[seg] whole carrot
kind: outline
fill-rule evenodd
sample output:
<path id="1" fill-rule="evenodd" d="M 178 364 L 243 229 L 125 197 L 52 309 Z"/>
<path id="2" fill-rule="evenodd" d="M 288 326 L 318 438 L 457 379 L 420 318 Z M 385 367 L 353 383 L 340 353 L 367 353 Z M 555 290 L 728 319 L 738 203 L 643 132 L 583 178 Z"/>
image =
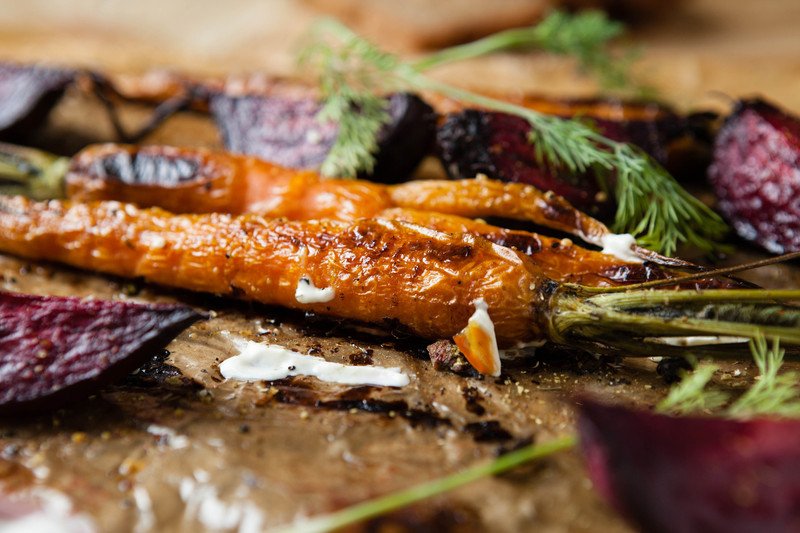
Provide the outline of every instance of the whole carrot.
<path id="1" fill-rule="evenodd" d="M 74 203 L 57 201 L 35 202 L 19 197 L 0 197 L 0 250 L 33 259 L 53 260 L 85 269 L 127 277 L 140 277 L 158 284 L 236 297 L 372 323 L 397 322 L 421 337 L 436 338 L 449 337 L 464 329 L 477 301 L 485 301 L 500 344 L 544 340 L 590 349 L 644 355 L 666 355 L 683 352 L 685 348 L 665 346 L 657 338 L 691 335 L 779 336 L 785 343 L 800 343 L 800 308 L 777 303 L 800 299 L 800 290 L 661 290 L 591 289 L 550 281 L 528 257 L 469 234 L 451 235 L 408 223 L 375 218 L 353 222 L 327 221 L 284 221 L 253 215 L 234 216 L 223 214 L 173 215 L 159 209 L 141 209 L 120 202 Z M 303 283 L 323 290 L 324 298 L 301 301 L 298 289 Z"/>
<path id="2" fill-rule="evenodd" d="M 563 198 L 527 185 L 484 179 L 415 181 L 389 186 L 367 181 L 323 179 L 316 173 L 285 168 L 251 157 L 202 149 L 155 146 L 142 147 L 108 144 L 88 147 L 70 161 L 34 150 L 0 144 L 0 166 L 13 185 L 0 186 L 0 192 L 23 194 L 39 199 L 65 196 L 74 200 L 119 200 L 146 207 L 155 206 L 177 213 L 223 212 L 237 214 L 246 212 L 298 220 L 324 219 L 349 220 L 379 216 L 389 208 L 402 208 L 472 218 L 495 217 L 531 222 L 573 235 L 591 244 L 603 247 L 616 238 L 604 224 L 574 208 Z M 646 260 L 669 266 L 691 266 L 686 262 L 668 258 L 636 246 L 629 237 L 622 251 L 634 261 Z"/>

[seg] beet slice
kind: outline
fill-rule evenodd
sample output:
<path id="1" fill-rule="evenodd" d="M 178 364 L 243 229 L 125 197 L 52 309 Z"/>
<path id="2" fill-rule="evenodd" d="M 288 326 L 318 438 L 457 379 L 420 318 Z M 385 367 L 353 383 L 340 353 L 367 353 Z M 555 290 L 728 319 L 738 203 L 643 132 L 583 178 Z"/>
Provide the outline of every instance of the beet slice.
<path id="1" fill-rule="evenodd" d="M 440 158 L 449 176 L 454 179 L 469 179 L 481 174 L 498 180 L 531 184 L 544 191 L 552 191 L 561 196 L 580 209 L 596 212 L 599 204 L 608 203 L 598 201 L 599 188 L 596 180 L 586 176 L 569 176 L 552 171 L 540 164 L 528 140 L 530 125 L 522 118 L 502 113 L 473 110 L 467 110 L 449 115 L 437 131 L 437 147 Z"/>
<path id="2" fill-rule="evenodd" d="M 322 124 L 315 118 L 322 105 L 315 99 L 269 95 L 255 95 L 235 96 L 220 93 L 211 96 L 210 109 L 220 130 L 225 147 L 231 151 L 256 156 L 289 168 L 319 169 L 335 141 L 339 129 L 332 123 Z M 388 111 L 392 120 L 379 132 L 379 151 L 373 173 L 365 178 L 388 183 L 399 182 L 408 177 L 431 148 L 434 140 L 436 116 L 432 108 L 419 97 L 409 93 L 395 93 L 388 97 Z"/>
<path id="3" fill-rule="evenodd" d="M 51 110 L 63 95 L 67 87 L 75 77 L 75 70 L 28 65 L 20 65 L 0 62 L 0 140 L 25 139 L 30 132 L 42 124 Z"/>
<path id="4" fill-rule="evenodd" d="M 760 419 L 743 421 L 706 417 L 672 417 L 584 400 L 579 407 L 579 427 L 581 444 L 591 478 L 598 491 L 619 511 L 643 531 L 684 532 L 694 531 L 725 532 L 800 531 L 800 420 Z"/>
<path id="5" fill-rule="evenodd" d="M 739 102 L 719 132 L 714 146 L 713 161 L 707 174 L 719 201 L 719 208 L 743 239 L 755 242 L 769 251 L 778 254 L 800 250 L 800 118 L 788 114 L 763 100 L 745 100 Z"/>
<path id="6" fill-rule="evenodd" d="M 597 212 L 608 211 L 611 201 L 606 195 L 597 195 L 600 191 L 596 180 L 592 175 L 570 176 L 563 172 L 554 171 L 539 163 L 528 140 L 530 125 L 523 118 L 502 113 L 470 109 L 448 114 L 437 132 L 437 150 L 444 166 L 452 179 L 472 178 L 479 173 L 505 181 L 527 183 L 543 190 L 550 190 L 564 197 L 580 209 Z M 658 113 L 644 108 L 636 114 L 659 116 L 652 119 L 624 118 L 617 120 L 586 115 L 602 134 L 614 140 L 636 144 L 664 165 L 669 162 L 671 142 L 688 134 L 688 125 L 683 118 L 665 108 L 657 107 Z M 572 108 L 580 110 L 602 107 L 605 116 L 609 114 L 608 105 L 620 108 L 618 114 L 623 115 L 628 104 L 584 101 L 553 103 L 553 114 L 568 116 L 565 112 Z"/>
<path id="7" fill-rule="evenodd" d="M 0 292 L 0 415 L 12 415 L 20 412 L 61 406 L 63 401 L 91 394 L 102 386 L 136 369 L 148 360 L 155 351 L 163 347 L 185 328 L 203 316 L 184 305 L 156 304 L 149 305 L 127 302 L 94 300 Z"/>

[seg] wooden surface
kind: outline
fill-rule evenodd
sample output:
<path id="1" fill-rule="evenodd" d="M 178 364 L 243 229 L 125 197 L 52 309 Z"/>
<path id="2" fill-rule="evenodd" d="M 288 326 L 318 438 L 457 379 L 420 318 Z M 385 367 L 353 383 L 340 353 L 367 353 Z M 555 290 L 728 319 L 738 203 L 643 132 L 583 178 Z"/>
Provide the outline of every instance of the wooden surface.
<path id="1" fill-rule="evenodd" d="M 260 527 L 285 523 L 298 516 L 323 512 L 460 469 L 530 437 L 540 442 L 575 430 L 569 399 L 574 392 L 589 389 L 647 407 L 663 396 L 666 388 L 649 361 L 602 362 L 576 353 L 557 358 L 533 357 L 508 366 L 503 380 L 467 378 L 433 371 L 414 343 L 365 337 L 327 324 L 312 325 L 296 314 L 144 287 L 135 298 L 143 300 L 183 300 L 216 313 L 213 319 L 189 329 L 170 346 L 170 363 L 206 388 L 207 395 L 181 385 L 149 387 L 127 383 L 55 414 L 0 423 L 0 488 L 40 495 L 43 487 L 68 496 L 77 511 L 91 515 L 101 529 L 112 531 L 195 531 L 199 528 L 233 531 L 247 521 Z M 56 2 L 0 0 L 0 59 L 85 65 L 117 72 L 138 72 L 161 66 L 201 74 L 258 71 L 285 74 L 291 71 L 293 45 L 315 15 L 290 1 L 87 1 Z M 729 2 L 722 0 L 696 0 L 635 30 L 636 41 L 646 46 L 640 68 L 667 98 L 683 108 L 726 104 L 726 97 L 758 93 L 800 112 L 800 40 L 796 35 L 800 6 L 796 1 Z M 627 526 L 595 496 L 576 453 L 566 453 L 510 476 L 485 480 L 391 518 L 394 524 L 441 529 L 512 531 L 627 531 Z M 421 425 L 396 414 L 351 412 L 276 401 L 273 390 L 253 384 L 220 383 L 216 361 L 231 352 L 218 333 L 224 329 L 255 338 L 266 329 L 271 340 L 302 350 L 317 348 L 326 359 L 344 361 L 362 349 L 374 350 L 374 363 L 400 367 L 413 376 L 412 386 L 401 391 L 362 391 L 355 395 L 344 388 L 300 380 L 274 385 L 284 395 L 336 401 L 348 396 L 406 402 L 410 408 L 426 410 L 447 422 Z M 438 75 L 479 88 L 571 94 L 590 94 L 593 85 L 575 74 L 570 63 L 534 55 L 494 57 L 448 68 Z M 35 265 L 0 255 L 0 289 L 127 299 L 124 282 L 48 265 Z M 39 142 L 70 151 L 89 141 L 111 138 L 111 131 L 96 101 L 71 93 L 57 110 Z M 148 141 L 219 146 L 215 128 L 203 117 L 184 115 L 173 120 Z M 511 436 L 507 441 L 479 442 L 463 429 L 469 422 L 498 421 Z M 759 282 L 781 287 L 797 270 L 782 266 L 758 274 Z M 478 389 L 486 414 L 472 413 L 462 397 L 465 386 Z M 753 376 L 750 364 L 735 364 L 725 376 L 730 386 Z M 156 436 L 162 427 L 186 441 Z M 142 109 L 130 108 L 125 118 L 142 117 Z M 738 257 L 758 257 L 759 253 L 747 248 Z"/>
<path id="2" fill-rule="evenodd" d="M 317 14 L 290 0 L 234 0 L 222 3 L 211 0 L 191 0 L 125 2 L 118 0 L 30 1 L 0 0 L 0 58 L 78 64 L 129 72 L 164 66 L 199 73 L 227 73 L 253 70 L 288 74 L 294 67 L 294 55 L 299 41 Z M 759 93 L 800 112 L 800 38 L 796 29 L 800 18 L 800 3 L 793 0 L 764 0 L 757 2 L 717 0 L 687 0 L 678 7 L 638 26 L 632 35 L 644 51 L 640 67 L 645 78 L 653 81 L 667 99 L 685 107 L 694 107 L 727 95 L 731 97 Z M 520 89 L 561 94 L 585 93 L 593 88 L 559 60 L 534 55 L 526 57 L 508 56 L 491 58 L 448 69 L 441 75 L 479 87 Z"/>

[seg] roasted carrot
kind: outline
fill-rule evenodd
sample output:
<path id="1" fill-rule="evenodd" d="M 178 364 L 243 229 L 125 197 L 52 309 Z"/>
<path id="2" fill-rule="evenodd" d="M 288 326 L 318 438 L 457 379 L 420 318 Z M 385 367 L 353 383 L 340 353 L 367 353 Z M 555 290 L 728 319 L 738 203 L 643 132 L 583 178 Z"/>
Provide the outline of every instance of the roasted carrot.
<path id="1" fill-rule="evenodd" d="M 417 224 L 450 234 L 468 233 L 485 239 L 495 244 L 512 248 L 530 257 L 548 278 L 563 283 L 573 283 L 593 287 L 632 284 L 654 280 L 680 277 L 680 271 L 650 263 L 633 263 L 621 260 L 614 256 L 583 248 L 567 238 L 560 239 L 522 230 L 514 230 L 459 216 L 401 208 L 390 208 L 381 212 L 379 217 Z M 746 287 L 745 283 L 738 279 L 707 277 L 680 286 L 687 288 L 707 288 Z"/>
<path id="2" fill-rule="evenodd" d="M 288 221 L 249 214 L 238 216 L 223 214 L 173 215 L 157 208 L 143 209 L 117 202 L 74 203 L 61 201 L 35 202 L 19 197 L 0 197 L 0 251 L 34 259 L 53 260 L 81 268 L 127 277 L 141 277 L 154 283 L 235 297 L 374 323 L 393 321 L 422 337 L 439 338 L 455 335 L 465 327 L 476 302 L 485 300 L 500 344 L 544 340 L 602 351 L 625 350 L 632 354 L 663 355 L 685 350 L 652 342 L 653 337 L 702 334 L 754 336 L 760 332 L 788 343 L 800 343 L 800 309 L 776 303 L 800 299 L 800 290 L 661 290 L 589 289 L 557 283 L 547 278 L 535 263 L 522 254 L 469 234 L 447 234 L 405 222 L 374 219 L 347 222 L 326 220 Z M 300 283 L 309 283 L 334 293 L 324 301 L 300 303 L 295 293 Z"/>
<path id="3" fill-rule="evenodd" d="M 287 169 L 252 157 L 192 148 L 140 147 L 106 144 L 86 148 L 70 162 L 66 179 L 66 196 L 74 200 L 115 200 L 135 203 L 143 207 L 156 206 L 178 213 L 224 212 L 238 214 L 247 212 L 296 220 L 326 219 L 345 220 L 374 217 L 389 208 L 400 207 L 472 218 L 485 217 L 500 217 L 530 222 L 571 234 L 589 243 L 602 247 L 612 233 L 605 225 L 571 206 L 566 200 L 551 193 L 540 191 L 531 186 L 485 179 L 416 181 L 390 186 L 359 180 L 327 180 L 312 172 Z M 21 192 L 28 192 L 41 176 L 52 176 L 56 163 L 48 163 L 46 157 L 39 157 L 42 167 L 32 180 L 21 171 L 20 182 L 27 180 Z M 688 266 L 684 263 L 635 246 L 633 252 L 643 259 L 674 266 Z M 0 144 L 0 161 L 16 156 L 20 149 Z M 20 156 L 31 160 L 27 149 Z M 54 159 L 60 165 L 65 165 L 63 159 Z M 53 197 L 53 192 L 39 196 Z"/>

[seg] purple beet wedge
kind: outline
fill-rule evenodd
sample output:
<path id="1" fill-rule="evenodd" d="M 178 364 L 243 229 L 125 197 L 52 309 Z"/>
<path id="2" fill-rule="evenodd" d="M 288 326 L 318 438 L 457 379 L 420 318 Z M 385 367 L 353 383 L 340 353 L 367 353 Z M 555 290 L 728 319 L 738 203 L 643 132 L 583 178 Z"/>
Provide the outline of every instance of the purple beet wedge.
<path id="1" fill-rule="evenodd" d="M 719 201 L 719 208 L 742 238 L 756 243 L 773 253 L 779 254 L 800 250 L 800 118 L 788 114 L 770 104 L 760 100 L 744 100 L 738 104 L 721 129 L 715 141 L 713 162 L 707 174 Z"/>
<path id="2" fill-rule="evenodd" d="M 106 384 L 131 372 L 147 361 L 157 349 L 161 349 L 183 330 L 203 316 L 187 306 L 167 304 L 144 304 L 0 292 L 0 415 L 13 415 L 17 413 L 59 407 L 66 401 L 90 394 Z"/>
<path id="3" fill-rule="evenodd" d="M 255 156 L 289 168 L 318 169 L 325 160 L 338 135 L 338 125 L 331 123 L 320 123 L 316 118 L 322 105 L 314 98 L 294 96 L 260 95 L 231 96 L 221 93 L 211 96 L 210 109 L 220 131 L 225 147 L 231 151 Z M 386 183 L 395 183 L 406 179 L 431 149 L 434 141 L 436 116 L 432 108 L 418 96 L 408 93 L 395 93 L 388 97 L 388 113 L 391 119 L 378 134 L 378 151 L 373 173 L 359 177 Z"/>
<path id="4" fill-rule="evenodd" d="M 579 409 L 579 426 L 581 445 L 592 481 L 602 496 L 643 532 L 781 532 L 800 531 L 800 420 L 758 419 L 743 421 L 705 417 L 673 417 L 583 400 Z"/>
<path id="5" fill-rule="evenodd" d="M 30 65 L 20 65 L 8 63 L 0 63 L 0 139 L 8 140 L 25 138 L 44 121 L 50 111 L 60 99 L 68 85 L 73 81 L 75 74 L 73 70 Z"/>
<path id="6" fill-rule="evenodd" d="M 542 190 L 551 190 L 567 199 L 578 208 L 595 213 L 608 212 L 613 206 L 609 196 L 601 193 L 597 181 L 592 175 L 571 176 L 566 173 L 551 169 L 539 161 L 528 139 L 530 125 L 525 119 L 508 114 L 472 109 L 447 114 L 437 133 L 437 150 L 447 173 L 454 179 L 469 179 L 480 173 L 504 181 L 528 183 Z M 554 100 L 525 100 L 522 105 L 544 113 L 570 118 L 583 115 L 604 135 L 616 141 L 634 143 L 664 165 L 669 163 L 674 141 L 690 134 L 688 121 L 668 108 L 655 104 L 640 104 L 615 101 L 591 100 L 560 101 Z"/>

